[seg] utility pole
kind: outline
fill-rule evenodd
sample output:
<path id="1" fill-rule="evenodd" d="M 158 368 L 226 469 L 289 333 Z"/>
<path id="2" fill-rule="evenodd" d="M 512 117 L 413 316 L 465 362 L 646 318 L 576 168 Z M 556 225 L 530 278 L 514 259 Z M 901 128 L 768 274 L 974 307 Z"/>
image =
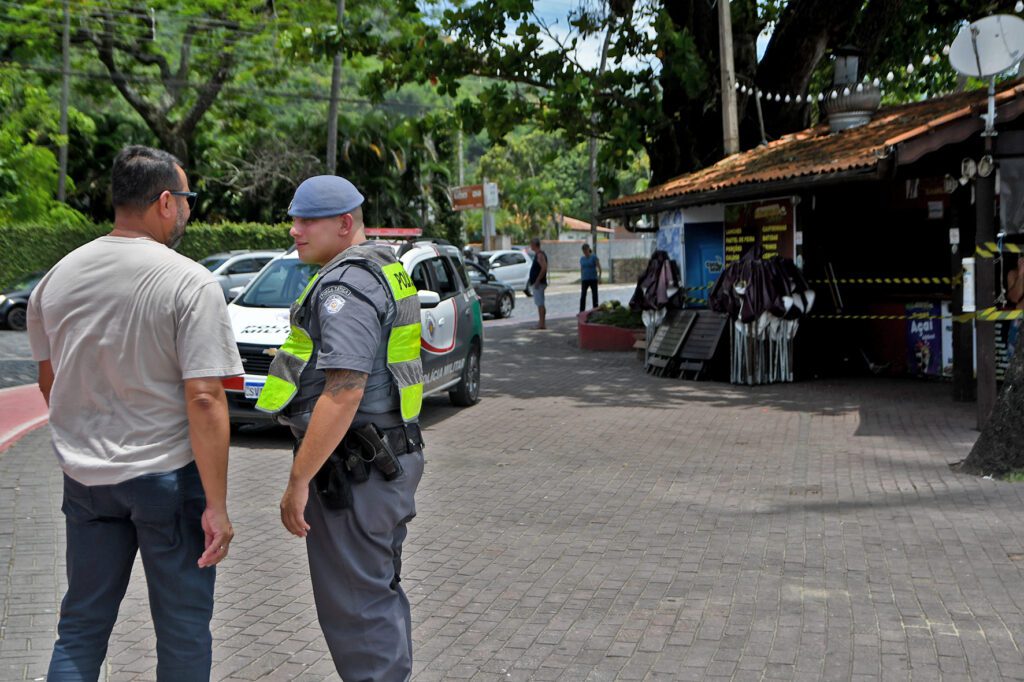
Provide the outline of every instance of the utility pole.
<path id="1" fill-rule="evenodd" d="M 590 210 L 591 216 L 591 240 L 594 253 L 596 254 L 598 237 L 597 226 L 597 214 L 599 206 L 598 196 L 597 145 L 597 138 L 594 130 L 597 122 L 596 106 L 597 102 L 597 90 L 594 94 L 594 104 L 595 110 L 592 110 L 590 118 L 591 130 L 589 141 Z M 602 47 L 600 61 L 597 75 L 599 79 L 605 72 L 607 61 L 607 55 L 615 22 L 615 16 L 609 12 L 609 21 Z"/>
<path id="2" fill-rule="evenodd" d="M 730 0 L 718 0 L 720 60 L 721 68 L 722 113 L 723 127 L 723 143 L 725 156 L 736 154 L 739 150 L 738 124 L 735 81 Z"/>
<path id="3" fill-rule="evenodd" d="M 62 37 L 62 78 L 60 106 L 59 132 L 63 140 L 58 150 L 59 171 L 57 195 L 57 201 L 64 202 L 66 198 L 66 182 L 68 159 L 68 111 L 70 68 L 70 13 L 69 0 L 63 0 L 63 9 L 64 17 Z"/>
<path id="4" fill-rule="evenodd" d="M 457 161 L 458 183 L 460 187 L 464 185 L 464 153 L 463 130 L 462 132 L 461 124 L 457 134 L 457 151 L 458 157 Z"/>
<path id="5" fill-rule="evenodd" d="M 328 174 L 332 175 L 336 174 L 337 160 L 337 130 L 338 104 L 342 63 L 342 53 L 340 46 L 334 57 L 328 119 L 328 132 L 326 162 L 326 169 Z M 337 0 L 337 23 L 340 30 L 345 9 L 345 0 Z"/>

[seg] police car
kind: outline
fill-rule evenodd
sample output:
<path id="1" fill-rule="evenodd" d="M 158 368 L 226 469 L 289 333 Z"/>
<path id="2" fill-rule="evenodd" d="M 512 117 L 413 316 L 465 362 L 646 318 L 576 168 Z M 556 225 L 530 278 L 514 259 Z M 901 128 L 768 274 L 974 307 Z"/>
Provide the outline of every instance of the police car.
<path id="1" fill-rule="evenodd" d="M 484 336 L 480 303 L 465 269 L 458 249 L 440 240 L 388 243 L 395 251 L 418 290 L 421 306 L 421 354 L 423 366 L 425 397 L 447 390 L 452 403 L 458 406 L 471 406 L 479 401 L 480 361 Z M 319 267 L 301 262 L 293 249 L 270 262 L 228 306 L 235 337 L 244 367 L 245 375 L 224 380 L 232 423 L 248 423 L 269 420 L 269 415 L 254 408 L 264 384 L 273 356 L 289 334 L 289 309 Z M 396 230 L 368 230 L 368 235 L 394 237 Z"/>

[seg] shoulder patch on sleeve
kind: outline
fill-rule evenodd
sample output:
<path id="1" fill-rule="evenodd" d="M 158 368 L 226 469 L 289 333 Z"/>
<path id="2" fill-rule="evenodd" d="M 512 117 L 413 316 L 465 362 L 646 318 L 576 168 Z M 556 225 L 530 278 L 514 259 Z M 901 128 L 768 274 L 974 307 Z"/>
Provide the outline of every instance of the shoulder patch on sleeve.
<path id="1" fill-rule="evenodd" d="M 326 299 L 322 298 L 323 306 L 324 311 L 328 314 L 335 314 L 343 308 L 345 304 L 345 299 L 339 293 L 335 293 L 329 295 Z"/>
<path id="2" fill-rule="evenodd" d="M 333 295 L 341 296 L 342 298 L 346 298 L 351 295 L 351 291 L 344 285 L 332 285 L 323 287 L 319 294 L 319 299 L 322 301 Z"/>

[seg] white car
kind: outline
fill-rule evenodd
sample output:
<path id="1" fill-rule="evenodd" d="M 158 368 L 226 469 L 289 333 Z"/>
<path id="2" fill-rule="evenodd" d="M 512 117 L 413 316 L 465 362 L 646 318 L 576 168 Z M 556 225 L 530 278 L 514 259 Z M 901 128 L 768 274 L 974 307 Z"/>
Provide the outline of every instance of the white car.
<path id="1" fill-rule="evenodd" d="M 483 326 L 480 302 L 465 271 L 459 250 L 451 245 L 421 241 L 414 244 L 391 244 L 419 292 L 421 307 L 421 342 L 425 396 L 447 391 L 453 404 L 464 407 L 479 401 L 481 355 L 483 342 Z M 289 332 L 289 310 L 319 266 L 301 263 L 296 252 L 292 250 L 272 260 L 228 306 L 235 337 L 243 363 L 245 375 L 224 380 L 232 423 L 249 423 L 269 420 L 269 415 L 255 410 L 255 404 L 266 380 L 273 354 L 284 342 Z"/>
<path id="2" fill-rule="evenodd" d="M 202 259 L 198 262 L 211 271 L 221 287 L 226 299 L 230 301 L 239 290 L 256 276 L 265 265 L 276 257 L 284 253 L 283 249 L 258 251 L 240 250 L 213 254 Z"/>
<path id="3" fill-rule="evenodd" d="M 479 255 L 489 262 L 489 272 L 494 275 L 496 279 L 509 285 L 518 290 L 522 290 L 526 286 L 533 261 L 532 257 L 522 250 L 509 249 L 505 250 L 485 251 Z"/>

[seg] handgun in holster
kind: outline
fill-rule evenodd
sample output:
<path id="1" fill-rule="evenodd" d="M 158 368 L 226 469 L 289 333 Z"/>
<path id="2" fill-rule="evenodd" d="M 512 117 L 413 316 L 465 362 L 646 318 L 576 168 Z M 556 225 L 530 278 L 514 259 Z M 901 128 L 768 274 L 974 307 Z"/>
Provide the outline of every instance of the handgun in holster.
<path id="1" fill-rule="evenodd" d="M 348 443 L 346 449 L 359 450 L 361 460 L 367 464 L 371 464 L 378 469 L 386 480 L 390 481 L 395 479 L 403 473 L 403 468 L 399 460 L 374 424 L 368 423 L 356 429 L 350 429 L 344 441 Z"/>

